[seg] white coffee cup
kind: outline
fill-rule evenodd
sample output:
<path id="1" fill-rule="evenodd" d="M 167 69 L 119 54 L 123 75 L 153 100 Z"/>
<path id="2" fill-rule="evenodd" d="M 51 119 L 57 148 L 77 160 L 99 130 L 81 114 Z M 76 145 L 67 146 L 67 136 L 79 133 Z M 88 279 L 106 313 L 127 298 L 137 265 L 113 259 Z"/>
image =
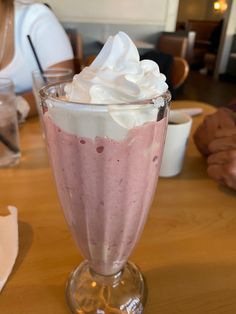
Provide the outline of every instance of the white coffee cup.
<path id="1" fill-rule="evenodd" d="M 180 173 L 182 169 L 183 165 L 186 148 L 191 128 L 192 122 L 192 118 L 188 115 L 186 113 L 175 110 L 171 110 L 170 112 L 166 138 L 163 155 L 161 167 L 160 172 L 160 177 L 171 177 L 176 175 Z"/>

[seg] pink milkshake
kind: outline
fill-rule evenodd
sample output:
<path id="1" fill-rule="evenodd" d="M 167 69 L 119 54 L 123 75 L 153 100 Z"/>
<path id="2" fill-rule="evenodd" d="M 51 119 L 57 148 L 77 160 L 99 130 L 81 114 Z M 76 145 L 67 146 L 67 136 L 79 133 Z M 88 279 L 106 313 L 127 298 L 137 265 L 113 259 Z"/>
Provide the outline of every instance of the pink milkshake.
<path id="1" fill-rule="evenodd" d="M 48 142 L 58 192 L 65 216 L 75 240 L 83 255 L 89 262 L 94 271 L 103 275 L 110 275 L 116 273 L 123 267 L 135 245 L 143 228 L 152 199 L 159 171 L 166 125 L 166 117 L 158 122 L 150 122 L 129 131 L 126 138 L 120 142 L 107 138 L 98 137 L 93 140 L 65 132 L 53 123 L 50 118 L 45 117 Z"/>
<path id="2" fill-rule="evenodd" d="M 144 281 L 141 273 L 135 265 L 127 261 L 139 238 L 143 229 L 155 190 L 160 167 L 167 125 L 168 104 L 170 99 L 164 77 L 159 71 L 157 64 L 149 60 L 139 61 L 139 56 L 136 48 L 128 36 L 122 32 L 110 38 L 92 65 L 74 77 L 73 82 L 46 87 L 41 92 L 43 108 L 43 118 L 48 148 L 59 197 L 68 225 L 77 245 L 86 260 L 72 274 L 67 287 L 67 300 L 73 313 L 142 313 L 146 294 Z"/>

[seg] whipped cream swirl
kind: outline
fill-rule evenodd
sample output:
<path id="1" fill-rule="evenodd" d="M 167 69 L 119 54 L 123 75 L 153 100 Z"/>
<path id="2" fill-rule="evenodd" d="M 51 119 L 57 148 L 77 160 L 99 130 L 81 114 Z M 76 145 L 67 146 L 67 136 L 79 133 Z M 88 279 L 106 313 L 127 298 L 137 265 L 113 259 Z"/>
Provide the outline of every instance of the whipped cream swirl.
<path id="1" fill-rule="evenodd" d="M 169 88 L 165 81 L 166 77 L 160 73 L 158 65 L 154 61 L 148 60 L 144 60 L 140 61 L 138 50 L 128 35 L 123 32 L 119 32 L 116 36 L 110 36 L 102 49 L 96 58 L 90 66 L 84 68 L 82 72 L 74 76 L 72 83 L 66 87 L 66 92 L 68 100 L 77 102 L 101 104 L 114 104 L 127 102 L 131 102 L 144 99 L 151 99 L 164 93 Z"/>

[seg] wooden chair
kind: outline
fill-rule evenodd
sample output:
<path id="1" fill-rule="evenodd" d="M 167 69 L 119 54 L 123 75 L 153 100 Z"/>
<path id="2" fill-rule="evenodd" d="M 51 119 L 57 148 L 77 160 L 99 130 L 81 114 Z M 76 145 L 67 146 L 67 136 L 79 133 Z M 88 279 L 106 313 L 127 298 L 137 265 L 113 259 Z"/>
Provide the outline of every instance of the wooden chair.
<path id="1" fill-rule="evenodd" d="M 208 53 L 211 46 L 211 36 L 214 30 L 221 25 L 219 21 L 199 20 L 188 20 L 186 28 L 190 31 L 194 31 L 196 33 L 196 37 L 193 52 L 192 64 L 196 65 L 199 67 L 203 67 L 204 65 L 204 58 L 206 53 Z M 220 33 L 219 36 L 220 38 Z"/>
<path id="2" fill-rule="evenodd" d="M 76 36 L 75 46 L 75 50 L 76 54 L 75 55 L 78 59 L 82 68 L 84 67 L 84 59 L 83 50 L 84 48 L 83 43 L 83 39 L 81 34 L 77 33 Z"/>
<path id="3" fill-rule="evenodd" d="M 173 60 L 173 65 L 172 63 L 170 78 L 174 89 L 178 89 L 185 81 L 189 73 L 189 67 L 188 63 L 184 58 L 178 57 L 174 57 Z"/>
<path id="4" fill-rule="evenodd" d="M 179 31 L 171 32 L 162 32 L 162 35 L 174 37 L 183 37 L 187 39 L 187 45 L 186 54 L 185 51 L 181 51 L 180 53 L 174 53 L 175 54 L 176 54 L 179 56 L 183 57 L 187 60 L 190 65 L 192 61 L 194 44 L 195 44 L 196 32 L 192 31 L 182 30 L 177 30 Z M 169 54 L 173 54 L 172 55 L 174 54 L 172 53 Z M 185 43 L 184 44 L 185 46 Z M 184 48 L 185 50 L 185 47 Z M 182 56 L 181 55 L 182 53 Z"/>
<path id="5" fill-rule="evenodd" d="M 164 53 L 169 54 L 175 57 L 179 57 L 186 58 L 187 54 L 188 43 L 188 39 L 185 37 L 181 37 L 173 36 L 162 34 L 158 39 L 157 43 L 155 48 L 157 52 L 161 52 Z"/>
<path id="6" fill-rule="evenodd" d="M 93 62 L 97 55 L 89 55 L 86 59 L 84 63 L 85 66 L 88 66 Z"/>
<path id="7" fill-rule="evenodd" d="M 66 29 L 66 31 L 71 43 L 74 55 L 74 63 L 75 73 L 78 73 L 83 69 L 84 65 L 83 45 L 83 39 L 81 34 L 77 33 L 77 30 L 75 29 Z"/>

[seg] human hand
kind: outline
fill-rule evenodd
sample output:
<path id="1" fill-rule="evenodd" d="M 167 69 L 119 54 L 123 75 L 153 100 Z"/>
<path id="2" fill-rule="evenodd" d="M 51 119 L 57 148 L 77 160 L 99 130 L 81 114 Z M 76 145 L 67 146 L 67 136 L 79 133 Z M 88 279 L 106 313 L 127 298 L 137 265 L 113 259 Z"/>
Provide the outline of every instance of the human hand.
<path id="1" fill-rule="evenodd" d="M 207 172 L 210 177 L 218 182 L 227 186 L 235 190 L 236 190 L 236 126 L 233 128 L 223 129 L 216 132 L 215 138 L 209 145 L 209 150 L 210 154 L 207 160 L 208 165 Z"/>
<path id="2" fill-rule="evenodd" d="M 234 113 L 230 110 L 226 108 L 219 108 L 221 109 L 217 110 L 214 114 L 207 116 L 201 125 L 199 126 L 194 135 L 194 140 L 196 145 L 198 149 L 202 154 L 207 156 L 210 152 L 209 149 L 209 145 L 215 137 L 216 132 L 221 129 L 227 128 L 231 128 L 236 127 L 235 124 L 235 118 Z"/>

